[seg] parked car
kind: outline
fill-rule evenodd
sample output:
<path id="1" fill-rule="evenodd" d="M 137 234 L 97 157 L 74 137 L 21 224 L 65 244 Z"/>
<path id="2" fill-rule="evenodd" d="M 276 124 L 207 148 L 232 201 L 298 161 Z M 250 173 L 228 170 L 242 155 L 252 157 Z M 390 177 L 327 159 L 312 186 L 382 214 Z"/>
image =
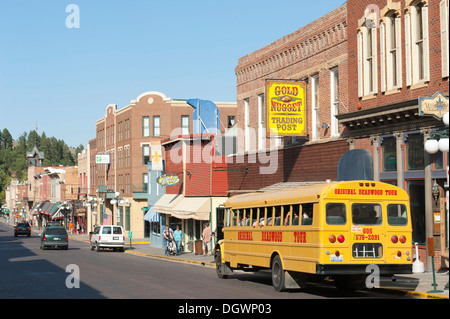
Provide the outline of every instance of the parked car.
<path id="1" fill-rule="evenodd" d="M 94 247 L 98 252 L 102 248 L 111 248 L 114 250 L 124 251 L 125 242 L 125 238 L 124 234 L 123 227 L 118 225 L 103 225 L 99 226 L 96 226 L 93 233 L 91 238 L 90 245 L 91 250 L 94 250 Z"/>
<path id="2" fill-rule="evenodd" d="M 19 235 L 27 235 L 29 238 L 31 235 L 31 226 L 26 222 L 19 222 L 14 228 L 14 236 L 16 237 Z"/>
<path id="3" fill-rule="evenodd" d="M 49 247 L 56 248 L 65 249 L 63 250 L 68 250 L 69 240 L 67 232 L 64 227 L 46 227 L 41 235 L 40 242 L 40 248 L 44 250 Z"/>

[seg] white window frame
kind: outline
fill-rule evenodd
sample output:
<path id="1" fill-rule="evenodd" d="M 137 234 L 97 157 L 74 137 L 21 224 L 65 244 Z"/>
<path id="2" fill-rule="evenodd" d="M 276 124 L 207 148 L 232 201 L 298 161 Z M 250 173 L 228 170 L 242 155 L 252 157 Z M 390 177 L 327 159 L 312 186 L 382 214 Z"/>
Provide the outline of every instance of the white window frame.
<path id="1" fill-rule="evenodd" d="M 448 0 L 442 0 L 440 3 L 440 24 L 441 46 L 441 54 L 442 78 L 449 77 L 449 19 L 449 15 L 448 11 L 449 9 L 449 5 Z"/>
<path id="2" fill-rule="evenodd" d="M 311 99 L 312 103 L 311 104 L 311 110 L 312 114 L 311 118 L 312 122 L 311 128 L 312 126 L 312 140 L 318 140 L 320 137 L 319 124 L 320 117 L 319 113 L 320 103 L 320 80 L 319 75 L 316 75 L 311 77 L 311 95 L 312 93 Z M 318 90 L 318 98 L 317 100 L 315 92 L 316 90 L 316 86 Z"/>
<path id="3" fill-rule="evenodd" d="M 410 22 L 411 27 L 410 32 L 411 39 L 410 42 L 411 49 L 412 71 L 411 73 L 412 77 L 412 84 L 419 84 L 431 81 L 430 80 L 429 63 L 429 37 L 428 26 L 429 22 L 428 17 L 428 6 L 424 3 L 420 1 L 415 1 L 411 3 L 410 8 L 411 21 Z M 421 11 L 423 31 L 422 29 L 423 36 L 419 42 L 417 36 L 417 22 L 418 15 L 416 7 L 422 3 L 423 6 Z M 419 47 L 422 43 L 423 56 L 421 62 L 419 55 Z M 422 77 L 420 77 L 420 63 L 422 63 L 423 71 Z"/>
<path id="4" fill-rule="evenodd" d="M 330 111 L 331 117 L 330 121 L 331 125 L 331 136 L 339 136 L 339 121 L 335 116 L 339 114 L 339 106 L 340 102 L 339 97 L 339 69 L 340 68 L 336 67 L 330 70 L 330 85 L 331 83 L 330 92 L 330 98 L 331 96 L 330 105 Z M 337 84 L 336 82 L 337 79 Z"/>
<path id="5" fill-rule="evenodd" d="M 367 96 L 376 94 L 378 90 L 377 63 L 377 32 L 378 28 L 372 28 L 364 27 L 363 30 L 363 47 L 364 59 L 363 63 L 364 83 L 364 95 Z M 371 53 L 368 49 L 369 43 L 369 31 L 371 31 Z M 372 74 L 368 71 L 372 68 Z"/>
<path id="6" fill-rule="evenodd" d="M 401 30 L 401 17 L 397 14 L 394 21 L 395 33 L 395 43 L 396 44 L 392 45 L 392 22 L 395 11 L 386 17 L 386 25 L 385 29 L 386 33 L 386 55 L 385 53 L 386 61 L 386 79 L 387 91 L 391 90 L 398 89 L 402 87 L 402 69 Z M 394 51 L 395 53 L 395 63 L 396 73 L 394 73 Z M 394 74 L 396 82 L 394 85 Z"/>
<path id="7" fill-rule="evenodd" d="M 266 148 L 266 144 L 265 135 L 266 134 L 265 130 L 265 126 L 264 105 L 264 94 L 259 94 L 258 97 L 258 149 L 262 150 Z"/>
<path id="8" fill-rule="evenodd" d="M 244 151 L 249 151 L 250 149 L 250 123 L 249 116 L 250 118 L 249 109 L 249 99 L 244 99 L 244 133 L 245 137 L 244 146 Z"/>

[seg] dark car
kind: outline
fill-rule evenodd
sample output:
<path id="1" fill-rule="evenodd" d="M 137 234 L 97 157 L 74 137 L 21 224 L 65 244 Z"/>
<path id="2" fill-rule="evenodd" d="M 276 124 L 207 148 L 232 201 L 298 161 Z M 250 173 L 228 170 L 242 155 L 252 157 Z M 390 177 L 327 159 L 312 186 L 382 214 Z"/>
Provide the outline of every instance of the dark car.
<path id="1" fill-rule="evenodd" d="M 44 250 L 49 247 L 56 248 L 67 250 L 69 241 L 67 232 L 64 227 L 47 227 L 41 235 L 40 239 L 41 243 L 40 248 Z"/>
<path id="2" fill-rule="evenodd" d="M 20 222 L 22 223 L 18 223 L 14 228 L 14 236 L 16 237 L 19 235 L 27 235 L 29 238 L 31 235 L 31 228 L 29 224 L 25 222 Z"/>

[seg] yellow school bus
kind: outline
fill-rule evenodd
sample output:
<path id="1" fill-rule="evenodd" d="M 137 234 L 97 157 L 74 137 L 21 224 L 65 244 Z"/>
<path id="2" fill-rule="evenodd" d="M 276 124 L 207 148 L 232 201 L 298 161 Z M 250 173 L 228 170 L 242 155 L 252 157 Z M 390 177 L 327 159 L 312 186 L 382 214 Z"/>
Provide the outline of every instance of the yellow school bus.
<path id="1" fill-rule="evenodd" d="M 303 288 L 310 276 L 321 279 L 332 278 L 339 288 L 351 289 L 363 286 L 370 274 L 385 275 L 412 273 L 412 235 L 409 198 L 406 192 L 400 188 L 386 183 L 369 181 L 348 181 L 321 184 L 270 192 L 245 194 L 229 198 L 225 204 L 224 237 L 215 247 L 215 258 L 217 274 L 221 278 L 225 278 L 237 269 L 252 271 L 271 269 L 274 290 L 280 291 L 290 288 Z"/>

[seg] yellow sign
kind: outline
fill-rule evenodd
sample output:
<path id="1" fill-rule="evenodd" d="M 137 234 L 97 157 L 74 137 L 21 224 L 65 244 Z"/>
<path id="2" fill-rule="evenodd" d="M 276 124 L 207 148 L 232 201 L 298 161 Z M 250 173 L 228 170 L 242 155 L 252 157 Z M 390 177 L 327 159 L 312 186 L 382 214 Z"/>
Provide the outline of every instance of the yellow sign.
<path id="1" fill-rule="evenodd" d="M 266 80 L 266 106 L 267 120 L 266 124 L 268 136 L 307 136 L 306 104 L 306 84 L 303 82 L 283 80 Z"/>

